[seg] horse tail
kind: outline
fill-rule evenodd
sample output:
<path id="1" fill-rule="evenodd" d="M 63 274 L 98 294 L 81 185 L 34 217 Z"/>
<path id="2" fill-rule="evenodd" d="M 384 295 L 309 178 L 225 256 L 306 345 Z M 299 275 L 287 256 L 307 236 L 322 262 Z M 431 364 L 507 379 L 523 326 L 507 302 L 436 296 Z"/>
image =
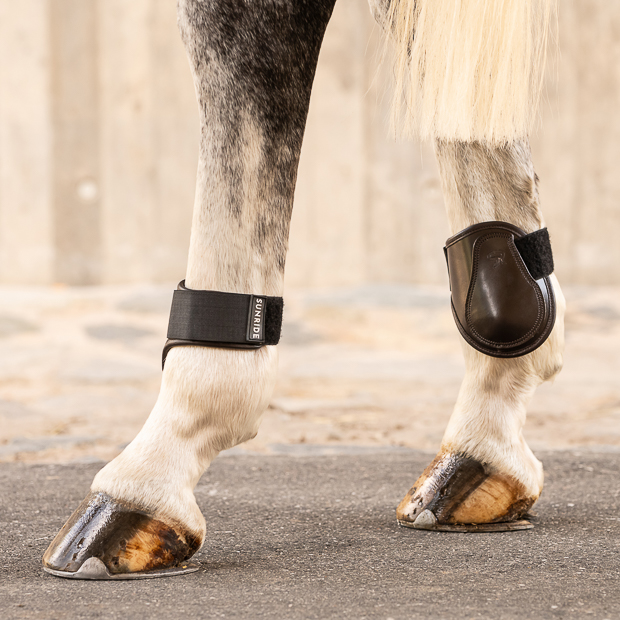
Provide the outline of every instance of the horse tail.
<path id="1" fill-rule="evenodd" d="M 503 144 L 528 135 L 535 119 L 543 82 L 550 28 L 556 16 L 555 0 L 392 0 L 389 5 L 386 28 L 395 44 L 395 92 L 393 110 L 393 127 L 402 127 L 406 135 L 416 134 L 423 139 L 434 138 L 471 141 L 480 140 L 495 144 Z"/>

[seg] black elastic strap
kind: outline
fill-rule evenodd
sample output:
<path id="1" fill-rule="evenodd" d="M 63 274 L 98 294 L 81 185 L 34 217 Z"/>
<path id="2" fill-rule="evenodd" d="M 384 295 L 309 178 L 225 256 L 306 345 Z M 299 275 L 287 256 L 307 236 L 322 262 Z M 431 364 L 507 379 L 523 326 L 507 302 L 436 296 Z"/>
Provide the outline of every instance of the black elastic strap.
<path id="1" fill-rule="evenodd" d="M 552 274 L 554 270 L 554 264 L 550 240 L 547 228 L 543 228 L 527 235 L 519 239 L 515 239 L 515 244 L 532 277 L 536 280 L 546 277 Z"/>
<path id="2" fill-rule="evenodd" d="M 253 349 L 268 345 L 277 345 L 280 338 L 283 310 L 283 299 L 279 297 L 187 289 L 182 281 L 174 292 L 167 335 L 168 339 L 163 352 L 162 367 L 170 349 L 176 346 L 200 346 L 245 349 Z"/>

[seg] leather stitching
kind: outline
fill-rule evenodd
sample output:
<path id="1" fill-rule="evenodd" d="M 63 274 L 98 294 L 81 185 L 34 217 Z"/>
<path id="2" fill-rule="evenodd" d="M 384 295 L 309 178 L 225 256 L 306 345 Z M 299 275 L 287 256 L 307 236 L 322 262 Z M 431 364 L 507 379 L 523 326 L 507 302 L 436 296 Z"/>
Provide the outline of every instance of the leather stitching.
<path id="1" fill-rule="evenodd" d="M 497 221 L 490 221 L 470 226 L 447 240 L 445 244 L 446 248 L 450 247 L 470 235 L 474 232 L 489 230 L 497 231 L 498 229 L 506 231 L 511 235 L 520 238 L 518 235 L 525 236 L 525 233 L 515 226 L 514 227 L 505 222 Z M 475 227 L 475 231 L 470 230 Z"/>
<path id="2" fill-rule="evenodd" d="M 544 330 L 537 339 L 533 340 L 525 346 L 516 350 L 499 350 L 496 348 L 486 348 L 479 342 L 474 339 L 467 331 L 460 321 L 453 302 L 451 300 L 451 307 L 454 319 L 459 332 L 466 342 L 474 349 L 482 353 L 493 357 L 507 359 L 518 357 L 528 354 L 536 350 L 549 336 L 555 323 L 556 314 L 555 311 L 555 299 L 553 290 L 547 277 L 545 283 L 549 295 L 550 305 L 550 313 Z"/>

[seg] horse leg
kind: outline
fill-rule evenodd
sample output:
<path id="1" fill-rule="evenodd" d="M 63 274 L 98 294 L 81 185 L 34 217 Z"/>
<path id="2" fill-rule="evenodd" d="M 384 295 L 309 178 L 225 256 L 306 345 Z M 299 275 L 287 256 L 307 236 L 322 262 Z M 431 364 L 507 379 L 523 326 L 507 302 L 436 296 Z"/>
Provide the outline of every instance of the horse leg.
<path id="1" fill-rule="evenodd" d="M 465 377 L 438 454 L 397 508 L 397 518 L 401 524 L 425 529 L 450 528 L 450 524 L 477 524 L 498 523 L 495 529 L 511 529 L 510 525 L 499 524 L 517 520 L 524 516 L 537 499 L 543 487 L 543 468 L 527 445 L 522 435 L 527 405 L 539 384 L 554 377 L 562 367 L 564 299 L 556 278 L 552 276 L 557 305 L 557 319 L 550 337 L 540 348 L 524 356 L 510 359 L 497 359 L 478 352 L 462 341 L 466 367 Z M 475 223 L 494 220 L 508 221 L 529 233 L 544 227 L 537 188 L 537 179 L 531 161 L 529 146 L 526 141 L 516 141 L 501 147 L 493 147 L 481 142 L 462 142 L 437 140 L 436 147 L 448 217 L 453 234 Z"/>
<path id="2" fill-rule="evenodd" d="M 178 21 L 194 77 L 200 116 L 201 134 L 197 188 L 186 281 L 189 288 L 274 296 L 281 295 L 296 174 L 314 74 L 320 46 L 335 0 L 258 0 L 250 4 L 234 0 L 178 0 Z M 269 403 L 276 376 L 277 352 L 273 345 L 250 351 L 186 346 L 172 349 L 167 357 L 159 397 L 144 427 L 123 452 L 96 475 L 89 494 L 51 544 L 44 557 L 44 566 L 67 576 L 126 574 L 177 567 L 200 547 L 205 537 L 205 521 L 192 494 L 197 481 L 217 454 L 255 436 L 261 415 Z"/>

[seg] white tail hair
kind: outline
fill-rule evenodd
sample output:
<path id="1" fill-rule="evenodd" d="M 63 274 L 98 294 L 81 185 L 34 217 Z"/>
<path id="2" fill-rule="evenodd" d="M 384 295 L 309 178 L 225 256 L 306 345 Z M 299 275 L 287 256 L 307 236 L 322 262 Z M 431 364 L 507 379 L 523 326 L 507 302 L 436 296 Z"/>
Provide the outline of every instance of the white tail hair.
<path id="1" fill-rule="evenodd" d="M 527 137 L 534 121 L 542 88 L 551 19 L 555 14 L 555 0 L 391 0 L 386 26 L 396 44 L 393 127 L 402 125 L 406 135 L 416 134 L 423 139 L 478 140 L 500 144 Z"/>

